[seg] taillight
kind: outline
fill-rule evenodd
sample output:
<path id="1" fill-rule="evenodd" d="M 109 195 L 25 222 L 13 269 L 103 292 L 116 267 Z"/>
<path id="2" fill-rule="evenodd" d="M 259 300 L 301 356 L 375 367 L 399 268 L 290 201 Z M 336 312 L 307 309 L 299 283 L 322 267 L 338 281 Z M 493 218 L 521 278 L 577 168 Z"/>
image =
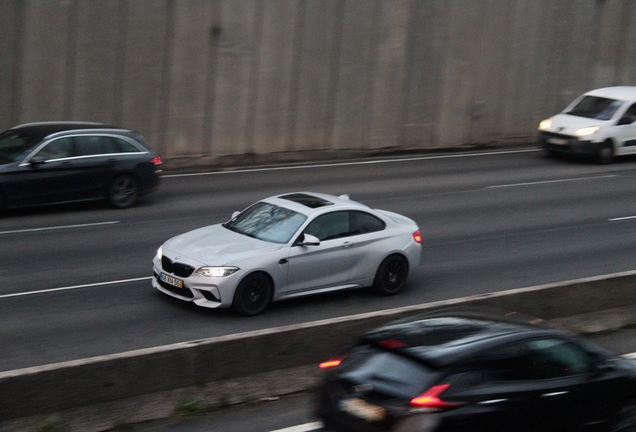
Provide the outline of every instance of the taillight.
<path id="1" fill-rule="evenodd" d="M 435 408 L 442 409 L 455 407 L 461 404 L 455 403 L 447 402 L 441 399 L 439 395 L 447 389 L 451 384 L 443 384 L 434 386 L 429 389 L 424 393 L 414 398 L 410 402 L 411 407 L 426 408 Z"/>
<path id="2" fill-rule="evenodd" d="M 419 230 L 418 230 L 413 233 L 413 238 L 416 243 L 421 244 L 422 238 Z"/>
<path id="3" fill-rule="evenodd" d="M 407 344 L 401 341 L 393 340 L 385 340 L 378 342 L 378 345 L 391 349 L 394 349 L 403 348 L 407 346 Z"/>
<path id="4" fill-rule="evenodd" d="M 162 164 L 162 160 L 160 156 L 156 156 L 150 161 L 152 165 L 156 165 L 154 166 L 160 165 Z"/>
<path id="5" fill-rule="evenodd" d="M 341 363 L 344 358 L 345 357 L 338 357 L 326 361 L 319 364 L 319 368 L 324 370 L 325 369 L 331 369 L 337 367 Z"/>

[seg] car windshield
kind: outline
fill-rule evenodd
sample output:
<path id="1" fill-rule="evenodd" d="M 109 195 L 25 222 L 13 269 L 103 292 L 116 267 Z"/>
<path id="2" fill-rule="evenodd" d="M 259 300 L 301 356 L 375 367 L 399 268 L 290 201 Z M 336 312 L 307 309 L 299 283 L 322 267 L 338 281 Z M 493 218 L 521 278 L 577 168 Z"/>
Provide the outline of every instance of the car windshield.
<path id="1" fill-rule="evenodd" d="M 286 208 L 263 202 L 260 202 L 253 205 L 228 222 L 222 225 L 226 228 L 236 232 L 242 234 L 265 241 L 282 244 L 289 242 L 292 237 L 298 230 L 306 219 L 306 216 Z"/>
<path id="2" fill-rule="evenodd" d="M 14 162 L 19 160 L 26 156 L 40 140 L 40 138 L 30 135 L 23 134 L 18 131 L 9 130 L 0 134 L 0 164 L 4 164 Z"/>
<path id="3" fill-rule="evenodd" d="M 624 101 L 605 98 L 592 96 L 586 96 L 578 102 L 567 114 L 600 120 L 610 120 L 614 114 L 624 102 Z"/>

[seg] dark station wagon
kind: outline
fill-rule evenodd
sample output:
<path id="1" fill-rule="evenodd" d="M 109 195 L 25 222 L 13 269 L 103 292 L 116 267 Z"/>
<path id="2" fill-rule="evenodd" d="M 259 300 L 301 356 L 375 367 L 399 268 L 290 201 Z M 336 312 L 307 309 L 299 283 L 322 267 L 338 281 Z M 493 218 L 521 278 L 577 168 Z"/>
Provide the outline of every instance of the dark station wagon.
<path id="1" fill-rule="evenodd" d="M 159 186 L 162 160 L 148 145 L 142 135 L 134 131 L 98 123 L 74 122 L 42 122 L 16 126 L 0 134 L 0 209 L 69 202 L 107 199 L 114 208 L 127 208 L 135 204 L 139 196 L 152 192 Z"/>

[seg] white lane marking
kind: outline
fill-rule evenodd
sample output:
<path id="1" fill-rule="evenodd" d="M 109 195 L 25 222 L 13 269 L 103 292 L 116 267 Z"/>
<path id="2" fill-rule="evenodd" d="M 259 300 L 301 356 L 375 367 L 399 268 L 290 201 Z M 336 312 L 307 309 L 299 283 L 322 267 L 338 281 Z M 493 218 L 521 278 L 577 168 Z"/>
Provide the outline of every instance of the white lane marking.
<path id="1" fill-rule="evenodd" d="M 305 432 L 317 430 L 323 428 L 323 423 L 318 421 L 319 422 L 314 422 L 285 428 L 276 430 L 269 432 Z"/>
<path id="2" fill-rule="evenodd" d="M 206 172 L 162 175 L 162 178 L 171 178 L 197 176 L 217 175 L 256 172 L 318 168 L 344 166 L 364 165 L 390 163 L 418 161 L 423 160 L 428 160 L 458 158 L 487 156 L 531 152 L 541 151 L 538 149 L 524 149 L 522 150 L 514 150 L 479 153 L 469 153 L 445 155 L 387 159 L 329 163 L 288 166 L 271 167 L 244 169 L 236 169 L 225 171 Z"/>
<path id="3" fill-rule="evenodd" d="M 621 217 L 608 219 L 608 221 L 620 221 L 625 220 L 636 219 L 636 216 L 629 216 L 625 217 Z"/>
<path id="4" fill-rule="evenodd" d="M 28 232 L 35 232 L 52 230 L 56 230 L 78 228 L 107 225 L 111 225 L 120 223 L 120 221 L 107 221 L 109 222 L 104 222 L 84 224 L 71 225 L 61 226 L 47 227 L 37 228 L 25 229 L 6 231 L 0 231 L 0 235 L 9 234 L 21 233 Z"/>
<path id="5" fill-rule="evenodd" d="M 614 174 L 612 175 L 608 175 L 587 177 L 567 179 L 550 180 L 533 182 L 519 183 L 512 184 L 494 185 L 485 187 L 486 189 L 491 188 L 498 188 L 515 187 L 524 186 L 545 184 L 556 183 L 569 182 L 578 181 L 593 180 L 598 179 L 615 177 L 619 176 Z"/>
<path id="6" fill-rule="evenodd" d="M 0 299 L 5 298 L 24 296 L 36 294 L 47 293 L 61 291 L 72 290 L 82 288 L 87 288 L 108 285 L 131 282 L 133 282 L 152 279 L 152 277 L 144 277 L 140 278 L 135 278 L 122 280 L 88 284 L 57 288 L 26 292 L 17 293 L 0 295 Z"/>

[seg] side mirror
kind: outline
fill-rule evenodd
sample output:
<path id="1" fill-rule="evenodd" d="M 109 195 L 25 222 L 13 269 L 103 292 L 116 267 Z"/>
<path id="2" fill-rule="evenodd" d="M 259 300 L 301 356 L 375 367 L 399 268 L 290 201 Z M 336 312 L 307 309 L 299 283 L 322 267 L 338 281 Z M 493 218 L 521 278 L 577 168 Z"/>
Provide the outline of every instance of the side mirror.
<path id="1" fill-rule="evenodd" d="M 231 218 L 232 219 L 233 219 L 240 214 L 240 211 L 236 211 L 232 213 Z"/>
<path id="2" fill-rule="evenodd" d="M 36 167 L 45 163 L 45 159 L 41 156 L 35 156 L 29 160 L 29 164 L 34 167 Z"/>
<path id="3" fill-rule="evenodd" d="M 308 234 L 303 234 L 303 236 L 301 240 L 298 244 L 302 246 L 316 246 L 320 245 L 320 240 L 316 237 L 312 235 Z"/>

